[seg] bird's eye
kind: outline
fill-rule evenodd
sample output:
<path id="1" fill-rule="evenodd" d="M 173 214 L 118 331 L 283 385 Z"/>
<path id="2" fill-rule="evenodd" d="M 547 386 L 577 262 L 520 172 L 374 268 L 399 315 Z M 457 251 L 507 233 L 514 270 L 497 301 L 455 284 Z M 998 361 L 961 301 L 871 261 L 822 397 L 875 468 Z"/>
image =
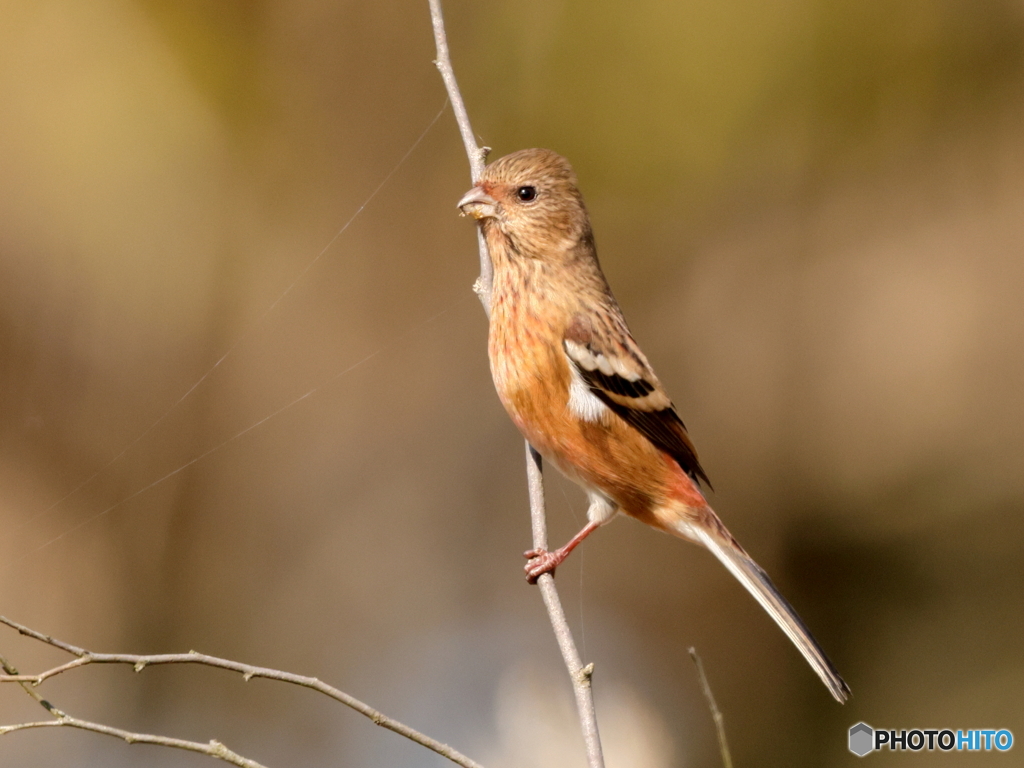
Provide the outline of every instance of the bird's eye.
<path id="1" fill-rule="evenodd" d="M 523 202 L 529 202 L 536 199 L 537 193 L 535 187 L 531 186 L 521 186 L 516 191 L 518 199 Z"/>

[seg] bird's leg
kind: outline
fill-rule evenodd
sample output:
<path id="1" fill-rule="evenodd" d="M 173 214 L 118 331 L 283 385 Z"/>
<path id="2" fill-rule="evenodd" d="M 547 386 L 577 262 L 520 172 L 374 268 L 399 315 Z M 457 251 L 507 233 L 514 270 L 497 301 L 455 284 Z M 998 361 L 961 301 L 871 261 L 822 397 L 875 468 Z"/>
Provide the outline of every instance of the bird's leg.
<path id="1" fill-rule="evenodd" d="M 525 568 L 527 580 L 530 584 L 534 584 L 540 576 L 546 573 L 554 574 L 555 569 L 561 564 L 575 547 L 583 541 L 586 537 L 600 526 L 602 521 L 591 521 L 562 547 L 552 552 L 542 549 L 536 549 L 525 552 L 524 556 L 529 559 Z"/>

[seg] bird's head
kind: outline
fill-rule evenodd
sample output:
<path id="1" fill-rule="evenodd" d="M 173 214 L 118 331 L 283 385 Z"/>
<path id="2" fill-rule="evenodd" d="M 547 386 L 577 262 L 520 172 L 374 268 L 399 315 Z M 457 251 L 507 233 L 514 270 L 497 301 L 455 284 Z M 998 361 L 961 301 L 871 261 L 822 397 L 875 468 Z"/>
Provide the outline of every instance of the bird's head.
<path id="1" fill-rule="evenodd" d="M 568 161 L 553 151 L 542 149 L 524 149 L 500 158 L 487 166 L 480 180 L 457 204 L 461 212 L 483 222 L 491 222 L 518 245 L 529 244 L 530 255 L 538 255 L 535 251 L 563 250 L 574 246 L 585 234 L 589 235 L 589 222 L 582 198 L 577 188 L 577 179 Z"/>

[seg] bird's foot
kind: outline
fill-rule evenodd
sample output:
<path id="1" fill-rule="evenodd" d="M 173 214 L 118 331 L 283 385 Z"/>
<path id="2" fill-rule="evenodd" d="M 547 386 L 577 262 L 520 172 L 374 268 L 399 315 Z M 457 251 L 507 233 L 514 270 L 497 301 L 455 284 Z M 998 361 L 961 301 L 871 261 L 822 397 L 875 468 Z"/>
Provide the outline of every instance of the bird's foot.
<path id="1" fill-rule="evenodd" d="M 525 567 L 527 582 L 534 585 L 542 574 L 549 573 L 553 576 L 556 568 L 567 558 L 568 552 L 562 549 L 551 552 L 541 549 L 533 549 L 523 554 L 529 560 Z"/>

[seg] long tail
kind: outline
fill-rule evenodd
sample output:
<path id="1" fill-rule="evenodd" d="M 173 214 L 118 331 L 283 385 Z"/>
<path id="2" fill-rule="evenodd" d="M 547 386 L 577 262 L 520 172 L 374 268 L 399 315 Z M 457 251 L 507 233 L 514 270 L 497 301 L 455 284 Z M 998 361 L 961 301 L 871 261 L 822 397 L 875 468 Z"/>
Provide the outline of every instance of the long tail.
<path id="1" fill-rule="evenodd" d="M 734 540 L 712 511 L 713 526 L 721 530 L 713 532 L 703 525 L 683 523 L 679 524 L 678 532 L 682 537 L 699 542 L 714 554 L 754 597 L 792 641 L 824 683 L 838 702 L 844 703 L 850 694 L 850 689 L 803 622 L 788 602 L 780 593 L 766 573 Z"/>

